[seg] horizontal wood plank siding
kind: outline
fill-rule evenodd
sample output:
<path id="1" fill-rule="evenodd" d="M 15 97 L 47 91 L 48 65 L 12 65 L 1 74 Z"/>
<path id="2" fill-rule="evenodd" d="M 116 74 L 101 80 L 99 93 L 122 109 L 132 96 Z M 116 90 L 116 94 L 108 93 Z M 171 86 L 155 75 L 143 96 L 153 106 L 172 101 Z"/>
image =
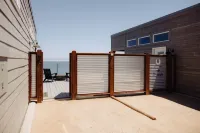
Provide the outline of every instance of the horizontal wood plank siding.
<path id="1" fill-rule="evenodd" d="M 0 98 L 0 133 L 16 133 L 20 132 L 20 130 L 28 105 L 28 53 L 34 49 L 32 47 L 29 42 L 35 39 L 35 26 L 32 19 L 32 15 L 28 0 L 21 1 L 21 8 L 18 7 L 15 0 L 1 0 L 0 5 L 0 49 L 4 49 L 9 50 L 5 53 L 0 50 L 2 56 L 6 57 L 7 59 L 8 83 L 8 87 L 5 94 Z M 34 32 L 30 33 L 30 29 L 31 25 L 34 31 Z"/>

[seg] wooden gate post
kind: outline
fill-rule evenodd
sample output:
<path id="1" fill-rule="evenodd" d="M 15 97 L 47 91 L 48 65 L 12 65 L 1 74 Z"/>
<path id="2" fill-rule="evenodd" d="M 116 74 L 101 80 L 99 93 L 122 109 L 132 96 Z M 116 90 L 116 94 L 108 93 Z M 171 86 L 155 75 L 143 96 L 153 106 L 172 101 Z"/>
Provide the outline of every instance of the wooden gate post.
<path id="1" fill-rule="evenodd" d="M 72 82 L 72 77 L 71 79 L 72 75 L 72 58 L 71 60 L 72 56 L 72 53 L 69 53 L 69 75 L 70 73 L 69 80 L 69 95 L 71 98 L 72 94 L 72 87 L 71 82 L 72 84 L 71 80 Z"/>
<path id="2" fill-rule="evenodd" d="M 77 90 L 77 56 L 76 51 L 72 51 L 71 58 L 71 64 L 72 62 L 71 66 L 71 70 L 72 74 L 69 75 L 73 76 L 71 78 L 71 96 L 72 100 L 76 100 Z"/>
<path id="3" fill-rule="evenodd" d="M 36 81 L 37 79 L 36 83 L 37 91 L 36 90 L 37 96 L 37 102 L 40 103 L 43 101 L 43 52 L 41 50 L 37 50 L 37 55 L 36 62 L 37 60 L 36 64 L 37 62 L 36 67 L 36 78 L 37 76 Z"/>
<path id="4" fill-rule="evenodd" d="M 150 85 L 149 87 L 150 79 L 150 56 L 151 55 L 147 54 L 145 56 L 145 65 L 144 63 L 145 67 L 144 66 L 145 70 L 145 74 L 144 76 L 145 78 L 144 82 L 144 86 L 146 93 L 146 95 L 149 95 L 150 93 L 150 88 L 149 90 Z"/>
<path id="5" fill-rule="evenodd" d="M 175 81 L 176 77 L 175 79 L 175 74 L 176 64 L 175 66 L 176 62 L 175 59 L 175 55 L 172 55 L 170 54 L 166 56 L 167 60 L 166 58 L 167 62 L 167 83 L 166 81 L 167 85 L 167 90 L 168 92 L 172 92 L 175 91 Z"/>
<path id="6" fill-rule="evenodd" d="M 114 94 L 114 53 L 116 52 L 108 52 L 110 53 L 109 58 L 109 90 L 110 96 L 113 96 Z"/>

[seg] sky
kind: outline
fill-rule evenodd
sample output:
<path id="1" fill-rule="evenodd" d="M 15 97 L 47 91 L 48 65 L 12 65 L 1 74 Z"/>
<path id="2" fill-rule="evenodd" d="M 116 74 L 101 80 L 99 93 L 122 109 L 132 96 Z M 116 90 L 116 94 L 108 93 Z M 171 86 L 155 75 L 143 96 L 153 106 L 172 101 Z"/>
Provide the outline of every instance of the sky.
<path id="1" fill-rule="evenodd" d="M 111 50 L 111 40 L 110 36 L 113 34 L 127 29 L 141 24 L 174 12 L 193 5 L 199 3 L 200 0 L 32 0 L 31 2 L 33 10 L 34 19 L 36 24 L 37 32 L 37 39 L 42 50 L 44 54 L 44 60 L 68 60 L 69 56 L 69 53 L 75 50 L 78 52 L 101 52 L 106 53 Z"/>

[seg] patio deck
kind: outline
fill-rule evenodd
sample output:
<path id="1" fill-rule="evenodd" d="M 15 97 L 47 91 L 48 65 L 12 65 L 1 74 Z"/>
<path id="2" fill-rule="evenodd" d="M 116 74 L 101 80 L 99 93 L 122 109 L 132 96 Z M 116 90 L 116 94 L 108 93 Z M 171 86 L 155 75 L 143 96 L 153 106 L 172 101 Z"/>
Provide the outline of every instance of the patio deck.
<path id="1" fill-rule="evenodd" d="M 56 99 L 65 98 L 69 97 L 69 82 L 67 81 L 55 81 L 53 82 L 44 82 L 43 85 L 44 99 Z"/>
<path id="2" fill-rule="evenodd" d="M 84 99 L 86 100 L 56 100 L 43 102 L 42 104 L 37 104 L 36 106 L 35 119 L 34 117 L 31 133 L 95 133 L 199 133 L 200 129 L 199 122 L 200 124 L 200 100 L 176 94 L 172 94 L 162 95 L 157 96 L 153 95 L 147 95 L 124 97 L 120 97 L 121 100 L 136 107 L 153 116 L 157 118 L 157 120 L 152 120 L 134 111 L 120 103 L 110 98 Z"/>

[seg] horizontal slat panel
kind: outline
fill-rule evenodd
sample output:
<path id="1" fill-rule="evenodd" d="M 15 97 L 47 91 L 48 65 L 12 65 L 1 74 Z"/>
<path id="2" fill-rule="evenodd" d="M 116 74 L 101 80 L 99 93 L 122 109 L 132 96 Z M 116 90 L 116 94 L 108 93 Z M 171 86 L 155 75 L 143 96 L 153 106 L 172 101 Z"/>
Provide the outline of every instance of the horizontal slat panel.
<path id="1" fill-rule="evenodd" d="M 5 0 L 8 5 L 12 11 L 14 15 L 17 19 L 19 22 L 21 26 L 27 34 L 27 35 L 31 34 L 29 32 L 29 28 L 22 15 L 18 6 L 17 5 L 15 0 L 9 0 Z M 12 3 L 10 2 L 12 1 Z M 14 7 L 13 5 L 14 3 Z"/>
<path id="2" fill-rule="evenodd" d="M 2 119 L 0 121 L 0 129 L 5 132 L 9 132 L 7 131 L 12 130 L 11 125 L 21 122 L 19 123 L 22 123 L 24 117 L 28 104 L 28 82 L 26 81 L 24 85 L 20 88 L 18 93 L 16 94 L 14 95 L 16 95 L 14 100 L 10 106 L 8 110 L 4 115 Z"/>
<path id="3" fill-rule="evenodd" d="M 6 92 L 7 92 L 0 100 L 0 105 L 7 97 L 8 99 L 8 97 L 12 92 L 13 94 L 13 92 L 20 83 L 27 77 L 28 77 L 28 72 L 26 72 L 21 75 L 22 76 L 16 75 L 17 76 L 15 77 L 20 76 L 14 80 L 12 81 L 14 82 L 10 82 L 8 85 L 8 88 Z"/>
<path id="4" fill-rule="evenodd" d="M 8 70 L 16 69 L 20 67 L 28 65 L 28 60 L 26 59 L 8 59 Z"/>
<path id="5" fill-rule="evenodd" d="M 16 98 L 17 96 L 23 88 L 26 83 L 27 85 L 28 80 L 28 79 L 27 75 L 23 75 L 21 79 L 18 79 L 18 81 L 21 81 L 17 83 L 19 84 L 14 87 L 12 86 L 14 83 L 10 85 L 9 86 L 9 87 L 13 87 L 9 90 L 12 91 L 11 96 L 4 100 L 0 105 L 0 111 L 1 109 L 0 115 L 0 119 L 2 118 L 8 109 Z M 22 81 L 19 80 L 23 79 L 22 80 Z M 27 87 L 29 86 L 25 86 Z"/>
<path id="6" fill-rule="evenodd" d="M 20 41 L 13 37 L 14 36 L 10 34 L 1 27 L 0 28 L 0 34 L 1 32 L 0 37 L 0 41 L 4 41 L 3 42 L 8 44 L 12 46 L 13 47 L 20 48 L 23 52 L 27 52 L 28 54 L 29 48 L 25 47 Z"/>
<path id="7" fill-rule="evenodd" d="M 144 89 L 144 57 L 142 56 L 115 56 L 114 59 L 114 91 L 117 92 L 134 91 Z"/>
<path id="8" fill-rule="evenodd" d="M 36 97 L 36 54 L 31 54 L 31 96 L 32 98 Z"/>
<path id="9" fill-rule="evenodd" d="M 151 90 L 158 89 L 166 89 L 166 57 L 150 57 L 150 88 Z"/>
<path id="10" fill-rule="evenodd" d="M 25 45 L 27 46 L 25 47 L 29 47 L 29 43 L 27 39 L 26 41 L 24 38 L 17 29 L 13 26 L 11 22 L 9 22 L 9 21 L 0 11 L 0 14 L 1 26 L 5 28 L 7 31 L 11 33 L 17 38 Z"/>
<path id="11" fill-rule="evenodd" d="M 12 23 L 20 32 L 26 40 L 29 40 L 28 35 L 27 37 L 28 33 L 27 30 L 24 25 L 20 18 L 16 13 L 14 10 L 13 6 L 11 5 L 10 0 L 7 0 L 7 2 L 9 6 L 9 9 L 7 5 L 4 1 L 1 2 L 0 7 L 0 8 L 5 14 Z M 13 14 L 14 12 L 15 16 Z"/>
<path id="12" fill-rule="evenodd" d="M 82 94 L 97 93 L 101 93 L 108 92 L 108 55 L 78 55 L 77 60 L 77 84 L 78 94 Z"/>
<path id="13" fill-rule="evenodd" d="M 28 71 L 28 66 L 24 66 L 24 67 L 16 69 L 13 70 L 8 72 L 8 83 L 12 82 L 14 80 L 24 73 Z"/>

